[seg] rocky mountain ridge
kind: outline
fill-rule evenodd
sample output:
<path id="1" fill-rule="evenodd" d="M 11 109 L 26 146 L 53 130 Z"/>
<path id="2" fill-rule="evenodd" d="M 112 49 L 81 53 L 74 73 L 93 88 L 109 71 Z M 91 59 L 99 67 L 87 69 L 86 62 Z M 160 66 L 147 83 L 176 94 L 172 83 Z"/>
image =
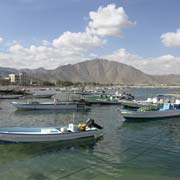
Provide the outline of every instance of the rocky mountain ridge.
<path id="1" fill-rule="evenodd" d="M 139 70 L 131 66 L 123 64 L 118 62 L 101 59 L 91 60 L 82 62 L 72 65 L 71 64 L 60 66 L 53 70 L 47 70 L 43 68 L 40 68 L 32 70 L 28 69 L 24 69 L 18 70 L 10 68 L 0 68 L 0 76 L 5 75 L 11 73 L 16 73 L 24 71 L 32 78 L 49 81 L 53 81 L 51 82 L 62 80 L 60 81 L 83 82 L 94 82 L 102 84 L 110 84 L 133 85 L 157 85 L 161 84 L 174 85 L 180 85 L 180 75 L 164 75 L 160 76 L 150 75 L 146 74 Z"/>

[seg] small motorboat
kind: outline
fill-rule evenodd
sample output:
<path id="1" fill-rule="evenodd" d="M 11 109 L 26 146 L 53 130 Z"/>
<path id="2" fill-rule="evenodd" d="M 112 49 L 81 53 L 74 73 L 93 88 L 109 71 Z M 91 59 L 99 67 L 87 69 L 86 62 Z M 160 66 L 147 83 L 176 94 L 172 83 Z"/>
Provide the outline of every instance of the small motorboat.
<path id="1" fill-rule="evenodd" d="M 133 98 L 135 97 L 130 94 L 124 92 L 121 94 L 120 95 L 117 91 L 115 94 L 108 94 L 104 93 L 92 96 L 85 97 L 85 100 L 91 104 L 109 105 L 120 105 L 122 101 L 129 101 L 135 99 Z"/>
<path id="2" fill-rule="evenodd" d="M 77 125 L 71 124 L 70 124 L 66 127 L 52 127 L 34 128 L 14 127 L 4 128 L 0 128 L 0 141 L 11 142 L 23 143 L 24 142 L 47 142 L 62 141 L 79 139 L 84 138 L 91 138 L 89 137 L 97 138 L 101 136 L 102 136 L 101 126 L 95 123 L 93 119 L 87 119 L 89 120 L 85 123 L 81 123 Z"/>
<path id="3" fill-rule="evenodd" d="M 0 99 L 19 99 L 23 97 L 25 95 L 17 94 L 1 94 L 0 97 Z"/>
<path id="4" fill-rule="evenodd" d="M 47 102 L 43 102 L 34 101 L 30 102 L 12 102 L 10 103 L 18 109 L 21 110 L 85 110 L 90 108 L 88 107 L 87 107 L 85 103 L 74 102 L 70 101 L 61 101 Z"/>
<path id="5" fill-rule="evenodd" d="M 125 100 L 121 100 L 120 103 L 121 101 L 121 106 L 122 104 L 124 108 L 131 109 L 137 109 L 143 107 L 157 107 L 158 105 L 159 104 L 154 104 L 149 102 L 143 101 L 131 100 L 133 101 Z"/>
<path id="6" fill-rule="evenodd" d="M 158 109 L 148 108 L 146 110 L 146 108 L 139 111 L 140 110 L 135 111 L 121 110 L 121 113 L 123 117 L 124 117 L 126 121 L 144 121 L 149 120 L 162 119 L 171 118 L 180 117 L 180 106 L 179 104 L 175 104 L 165 103 L 162 108 Z"/>
<path id="7" fill-rule="evenodd" d="M 43 93 L 45 94 L 41 93 L 34 93 L 31 95 L 35 98 L 51 98 L 56 94 L 54 93 L 45 93 L 47 94 Z"/>

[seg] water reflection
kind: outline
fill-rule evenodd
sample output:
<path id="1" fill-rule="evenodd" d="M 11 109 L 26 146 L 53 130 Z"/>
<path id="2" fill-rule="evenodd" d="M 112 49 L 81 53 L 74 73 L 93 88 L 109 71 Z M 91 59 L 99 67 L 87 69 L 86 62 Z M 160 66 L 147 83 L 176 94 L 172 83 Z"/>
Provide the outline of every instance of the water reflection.
<path id="1" fill-rule="evenodd" d="M 19 126 L 26 127 L 42 127 L 51 126 L 51 127 L 64 125 L 66 124 L 73 123 L 71 122 L 77 123 L 86 121 L 89 116 L 90 118 L 89 113 L 91 112 L 82 111 L 76 112 L 78 111 L 66 111 L 40 110 L 33 110 L 29 111 L 15 111 L 10 113 L 12 114 L 8 117 L 9 121 L 5 121 L 3 126 L 5 127 L 12 126 L 16 126 L 21 127 Z"/>
<path id="2" fill-rule="evenodd" d="M 55 114 L 59 114 L 70 115 L 78 113 L 81 114 L 87 115 L 90 110 L 86 111 L 88 110 L 81 111 L 75 110 L 29 110 L 25 111 L 17 110 L 12 113 L 17 116 L 32 115 L 37 115 L 35 116 L 40 115 L 44 114 L 42 115 Z"/>
<path id="3" fill-rule="evenodd" d="M 99 142 L 103 140 L 103 137 L 101 137 L 97 139 L 91 138 L 87 138 L 75 140 L 65 141 L 57 142 L 53 142 L 47 143 L 49 142 L 39 143 L 9 143 L 1 142 L 0 145 L 0 160 L 1 158 L 0 164 L 1 164 L 14 161 L 14 160 L 18 160 L 26 158 L 30 158 L 36 156 L 41 156 L 45 154 L 52 154 L 60 152 L 77 151 L 83 151 L 85 150 L 92 151 L 97 144 Z"/>

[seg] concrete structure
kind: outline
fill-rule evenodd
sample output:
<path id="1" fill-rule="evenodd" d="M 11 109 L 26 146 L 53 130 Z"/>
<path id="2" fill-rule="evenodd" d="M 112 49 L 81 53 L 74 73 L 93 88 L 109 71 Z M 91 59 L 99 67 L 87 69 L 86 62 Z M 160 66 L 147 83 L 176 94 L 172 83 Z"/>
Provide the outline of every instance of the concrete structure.
<path id="1" fill-rule="evenodd" d="M 31 84 L 30 83 L 30 81 L 26 73 L 25 72 L 21 72 L 17 75 L 18 74 L 9 74 L 9 80 L 10 84 L 22 85 L 23 86 Z"/>
<path id="2" fill-rule="evenodd" d="M 15 74 L 9 74 L 9 79 L 11 84 L 18 84 L 19 82 L 19 76 Z"/>
<path id="3" fill-rule="evenodd" d="M 20 72 L 19 75 L 19 85 L 26 86 L 24 85 L 29 85 L 30 83 L 30 81 L 27 75 L 28 74 L 24 72 Z"/>

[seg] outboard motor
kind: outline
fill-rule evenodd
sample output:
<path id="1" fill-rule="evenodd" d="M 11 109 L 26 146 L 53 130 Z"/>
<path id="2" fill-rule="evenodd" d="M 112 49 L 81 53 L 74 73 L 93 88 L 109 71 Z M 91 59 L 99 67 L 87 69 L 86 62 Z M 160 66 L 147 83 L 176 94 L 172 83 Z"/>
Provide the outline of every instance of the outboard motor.
<path id="1" fill-rule="evenodd" d="M 91 119 L 91 118 L 87 120 L 86 125 L 86 126 L 90 128 L 94 127 L 99 129 L 103 129 L 103 127 L 95 123 L 94 119 Z"/>

